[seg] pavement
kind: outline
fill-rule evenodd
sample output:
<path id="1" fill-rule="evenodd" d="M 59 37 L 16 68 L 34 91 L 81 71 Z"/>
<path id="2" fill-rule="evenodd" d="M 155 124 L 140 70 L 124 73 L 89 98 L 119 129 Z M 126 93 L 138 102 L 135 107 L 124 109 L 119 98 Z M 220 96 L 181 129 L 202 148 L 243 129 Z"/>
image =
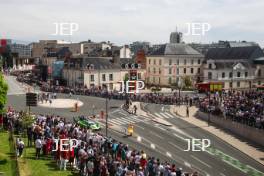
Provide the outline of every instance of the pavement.
<path id="1" fill-rule="evenodd" d="M 189 123 L 194 125 L 197 126 L 203 127 L 203 129 L 215 135 L 221 139 L 222 140 L 244 153 L 250 157 L 254 159 L 263 165 L 264 165 L 264 159 L 263 161 L 264 156 L 264 152 L 260 151 L 254 147 L 253 147 L 248 143 L 244 141 L 240 140 L 232 135 L 227 133 L 220 129 L 213 126 L 212 125 L 208 126 L 207 122 L 206 122 L 195 117 L 195 115 L 198 110 L 198 108 L 194 106 L 190 107 L 189 108 L 189 116 L 188 118 L 186 112 L 186 108 L 185 104 L 180 106 L 171 106 L 170 112 L 175 113 L 180 116 L 182 120 L 184 120 Z"/>
<path id="2" fill-rule="evenodd" d="M 139 150 L 144 150 L 148 156 L 154 156 L 162 161 L 167 161 L 176 164 L 177 167 L 181 167 L 186 172 L 198 171 L 200 175 L 209 176 L 249 176 L 247 175 L 259 176 L 263 175 L 264 166 L 262 165 L 211 133 L 203 129 L 203 126 L 197 126 L 190 124 L 174 113 L 170 112 L 170 106 L 151 104 L 144 104 L 134 103 L 138 108 L 136 116 L 127 112 L 120 108 L 124 101 L 114 100 L 110 100 L 108 110 L 108 135 L 121 142 L 129 145 L 129 147 Z M 84 115 L 100 114 L 100 111 L 105 110 L 106 101 L 102 98 L 86 96 L 80 96 L 74 95 L 71 99 L 78 99 L 85 104 L 76 112 L 72 112 L 68 109 L 58 108 L 35 107 L 31 108 L 35 113 L 60 115 L 70 121 L 73 116 Z M 186 151 L 190 146 L 189 140 L 205 138 L 211 140 L 211 146 L 204 151 Z M 26 108 L 25 103 L 25 94 L 8 95 L 8 104 L 19 110 L 23 110 Z M 133 136 L 129 137 L 125 135 L 123 129 L 126 129 L 128 124 L 133 124 L 134 128 Z M 100 120 L 102 128 L 101 133 L 106 132 L 105 119 L 97 119 L 94 120 Z M 58 98 L 68 98 L 67 94 L 58 94 Z M 169 126 L 165 124 L 170 124 Z"/>
<path id="3" fill-rule="evenodd" d="M 83 106 L 83 102 L 79 100 L 65 98 L 63 99 L 52 99 L 51 104 L 48 100 L 46 103 L 44 99 L 43 104 L 42 102 L 38 102 L 38 106 L 49 108 L 72 108 L 72 110 L 77 102 L 78 106 L 79 107 Z"/>

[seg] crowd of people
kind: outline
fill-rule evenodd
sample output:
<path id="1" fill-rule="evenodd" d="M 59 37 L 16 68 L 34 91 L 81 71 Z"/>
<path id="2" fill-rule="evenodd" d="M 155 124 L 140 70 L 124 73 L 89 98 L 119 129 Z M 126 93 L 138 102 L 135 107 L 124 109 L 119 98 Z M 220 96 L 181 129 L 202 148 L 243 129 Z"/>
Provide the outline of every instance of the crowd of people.
<path id="1" fill-rule="evenodd" d="M 74 123 L 66 122 L 65 118 L 57 116 L 45 115 L 36 115 L 33 123 L 27 129 L 28 146 L 34 146 L 36 150 L 35 158 L 40 159 L 50 154 L 56 162 L 60 170 L 72 169 L 74 171 L 79 172 L 79 175 L 108 176 L 170 176 L 198 176 L 198 172 L 190 173 L 183 172 L 181 168 L 167 162 L 163 162 L 154 157 L 148 157 L 144 151 L 136 150 L 131 149 L 128 145 L 121 143 L 110 137 L 103 136 L 102 134 L 93 132 L 89 129 L 81 128 L 78 124 Z M 9 109 L 4 118 L 4 124 L 5 128 L 9 128 L 9 130 L 20 131 L 20 129 L 15 130 L 14 128 L 20 128 L 20 125 L 15 125 L 20 122 L 22 112 L 17 112 L 11 109 Z M 23 149 L 19 148 L 22 143 L 24 144 L 21 139 L 17 140 L 18 155 L 23 156 Z M 71 148 L 68 142 L 62 141 L 62 139 L 76 139 L 73 145 L 78 147 Z"/>
<path id="2" fill-rule="evenodd" d="M 249 125 L 260 129 L 264 129 L 264 92 L 254 91 L 232 91 L 234 92 L 229 91 L 220 95 L 218 94 L 214 94 L 210 96 L 210 102 L 209 99 L 209 95 L 200 102 L 200 110 L 203 111 L 210 112 L 221 117 Z"/>

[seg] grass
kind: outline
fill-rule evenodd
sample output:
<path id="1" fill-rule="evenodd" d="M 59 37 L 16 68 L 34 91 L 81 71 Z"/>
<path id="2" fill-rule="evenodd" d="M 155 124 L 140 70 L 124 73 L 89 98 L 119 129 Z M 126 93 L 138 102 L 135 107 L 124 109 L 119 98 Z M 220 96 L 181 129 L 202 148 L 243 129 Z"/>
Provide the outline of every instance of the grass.
<path id="1" fill-rule="evenodd" d="M 8 132 L 0 132 L 0 173 L 2 172 L 6 176 L 15 176 L 16 174 L 16 163 L 15 154 L 13 149 L 14 148 L 10 146 L 9 140 L 9 136 Z"/>
<path id="2" fill-rule="evenodd" d="M 75 171 L 75 173 L 68 170 L 66 171 L 60 171 L 54 160 L 52 160 L 50 156 L 42 157 L 36 161 L 35 156 L 35 148 L 31 147 L 26 147 L 24 151 L 23 156 L 23 157 L 18 159 L 19 163 L 20 176 L 73 176 L 78 175 Z M 26 146 L 27 144 L 27 140 L 26 138 L 22 138 L 25 143 Z"/>

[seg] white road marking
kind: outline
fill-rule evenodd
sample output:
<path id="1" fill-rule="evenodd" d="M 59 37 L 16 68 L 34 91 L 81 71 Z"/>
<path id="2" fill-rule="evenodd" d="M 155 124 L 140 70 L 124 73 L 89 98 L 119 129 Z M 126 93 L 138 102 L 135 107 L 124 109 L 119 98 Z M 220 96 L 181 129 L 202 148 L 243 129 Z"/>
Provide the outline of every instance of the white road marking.
<path id="1" fill-rule="evenodd" d="M 137 138 L 138 143 L 139 142 L 143 141 L 142 140 L 142 139 L 139 135 Z"/>
<path id="2" fill-rule="evenodd" d="M 145 130 L 145 128 L 141 126 L 134 124 L 135 127 L 136 125 L 136 127 L 141 129 L 144 130 Z"/>
<path id="3" fill-rule="evenodd" d="M 160 118 L 164 119 L 165 118 L 158 113 L 153 113 Z"/>
<path id="4" fill-rule="evenodd" d="M 150 131 L 150 133 L 161 139 L 163 139 L 163 137 L 152 131 Z"/>
<path id="5" fill-rule="evenodd" d="M 184 151 L 184 149 L 183 149 L 170 141 L 168 143 L 175 147 L 176 148 L 182 151 Z"/>
<path id="6" fill-rule="evenodd" d="M 155 145 L 153 144 L 152 144 L 149 146 L 153 149 L 155 149 Z"/>
<path id="7" fill-rule="evenodd" d="M 174 118 L 174 116 L 166 112 L 164 112 L 165 114 L 172 118 Z"/>
<path id="8" fill-rule="evenodd" d="M 168 152 L 166 152 L 166 154 L 167 156 L 172 157 L 172 155 Z"/>
<path id="9" fill-rule="evenodd" d="M 190 168 L 191 168 L 191 164 L 185 161 L 184 160 L 184 165 Z"/>
<path id="10" fill-rule="evenodd" d="M 208 164 L 202 161 L 198 158 L 192 155 L 191 156 L 191 157 L 198 161 L 206 166 L 210 168 L 211 168 L 213 167 Z"/>
<path id="11" fill-rule="evenodd" d="M 169 118 L 166 114 L 162 113 L 160 113 L 160 115 L 167 119 Z"/>
<path id="12" fill-rule="evenodd" d="M 125 117 L 128 116 L 128 115 L 120 111 L 118 113 L 125 116 Z"/>

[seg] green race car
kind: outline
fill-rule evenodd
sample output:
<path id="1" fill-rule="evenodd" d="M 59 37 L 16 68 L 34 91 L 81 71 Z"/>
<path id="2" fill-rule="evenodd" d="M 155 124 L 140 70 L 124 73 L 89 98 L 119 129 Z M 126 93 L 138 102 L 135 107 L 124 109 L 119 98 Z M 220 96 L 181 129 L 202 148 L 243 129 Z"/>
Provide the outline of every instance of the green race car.
<path id="1" fill-rule="evenodd" d="M 76 123 L 81 126 L 81 127 L 90 129 L 94 131 L 100 130 L 101 128 L 100 124 L 96 122 L 83 118 L 79 118 L 78 120 L 75 120 Z"/>

